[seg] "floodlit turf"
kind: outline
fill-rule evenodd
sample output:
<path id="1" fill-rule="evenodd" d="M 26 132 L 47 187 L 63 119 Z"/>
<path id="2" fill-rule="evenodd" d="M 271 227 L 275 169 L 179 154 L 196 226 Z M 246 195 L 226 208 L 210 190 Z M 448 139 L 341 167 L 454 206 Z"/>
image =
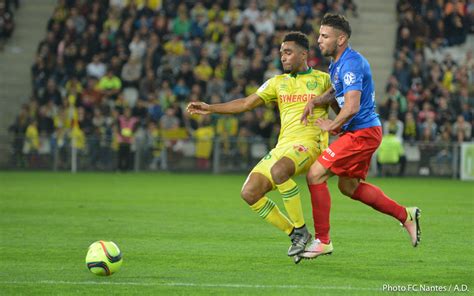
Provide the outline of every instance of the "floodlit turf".
<path id="1" fill-rule="evenodd" d="M 418 205 L 422 211 L 422 242 L 418 248 L 411 248 L 408 236 L 393 218 L 380 214 L 368 207 L 339 194 L 334 181 L 329 184 L 333 197 L 332 218 L 332 235 L 335 251 L 333 255 L 295 264 L 285 255 L 290 241 L 287 237 L 261 220 L 238 196 L 245 175 L 156 174 L 44 173 L 0 173 L 0 294 L 51 295 L 91 295 L 95 293 L 153 295 L 223 295 L 232 294 L 249 295 L 372 295 L 382 293 L 383 284 L 404 286 L 409 285 L 444 286 L 453 288 L 464 283 L 473 292 L 473 215 L 473 183 L 439 179 L 370 179 L 389 195 L 404 205 Z M 97 277 L 87 270 L 84 261 L 88 245 L 99 239 L 115 241 L 122 249 L 124 260 L 121 271 L 110 277 Z M 303 178 L 297 178 L 302 194 L 306 220 L 312 230 L 309 195 Z M 271 197 L 282 207 L 281 199 L 277 193 L 270 193 Z"/>

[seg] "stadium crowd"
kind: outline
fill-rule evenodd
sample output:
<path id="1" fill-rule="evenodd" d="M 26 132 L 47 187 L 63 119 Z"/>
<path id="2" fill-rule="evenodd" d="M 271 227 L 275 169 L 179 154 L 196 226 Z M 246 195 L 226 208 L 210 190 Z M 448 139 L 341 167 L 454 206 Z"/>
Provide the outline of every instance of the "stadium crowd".
<path id="1" fill-rule="evenodd" d="M 386 86 L 386 100 L 380 108 L 381 117 L 386 121 L 385 132 L 392 128 L 401 139 L 410 141 L 437 142 L 441 143 L 454 141 L 461 142 L 472 140 L 472 130 L 474 106 L 474 58 L 472 48 L 467 50 L 459 50 L 460 46 L 465 43 L 469 33 L 474 34 L 474 1 L 446 0 L 448 1 L 419 0 L 415 1 L 399 0 L 397 7 L 399 23 L 397 34 L 393 72 Z"/>
<path id="2" fill-rule="evenodd" d="M 6 41 L 10 38 L 14 31 L 15 27 L 14 14 L 14 10 L 18 9 L 20 5 L 20 0 L 1 0 L 0 3 L 0 51 L 3 51 Z"/>
<path id="3" fill-rule="evenodd" d="M 327 71 L 328 61 L 322 58 L 316 40 L 321 18 L 327 12 L 357 15 L 357 8 L 351 0 L 243 1 L 205 1 L 115 0 L 89 1 L 59 0 L 48 23 L 46 37 L 39 43 L 35 62 L 31 67 L 33 91 L 32 99 L 23 106 L 11 130 L 15 135 L 14 151 L 16 155 L 48 150 L 52 145 L 61 148 L 70 140 L 78 149 L 89 152 L 92 164 L 100 164 L 110 151 L 117 151 L 122 155 L 119 168 L 130 168 L 129 156 L 134 136 L 142 135 L 157 157 L 163 147 L 174 151 L 179 140 L 191 137 L 196 138 L 196 155 L 199 167 L 208 168 L 211 151 L 210 139 L 217 135 L 223 139 L 223 153 L 239 153 L 244 156 L 248 147 L 243 139 L 256 136 L 269 145 L 273 144 L 279 131 L 279 119 L 272 105 L 238 116 L 195 117 L 186 115 L 184 108 L 189 101 L 200 100 L 217 103 L 252 94 L 267 79 L 281 72 L 279 48 L 283 33 L 295 29 L 308 34 L 313 45 L 309 55 L 309 66 Z M 442 48 L 464 42 L 473 13 L 473 4 L 455 0 L 429 1 L 399 1 L 398 8 L 400 24 L 393 74 L 387 85 L 387 95 L 379 111 L 389 126 L 395 125 L 404 139 L 429 141 L 448 140 L 466 141 L 471 139 L 473 59 L 470 51 L 460 63 L 442 54 Z M 432 14 L 435 20 L 443 20 L 434 32 L 431 28 Z M 457 26 L 462 21 L 462 34 Z"/>

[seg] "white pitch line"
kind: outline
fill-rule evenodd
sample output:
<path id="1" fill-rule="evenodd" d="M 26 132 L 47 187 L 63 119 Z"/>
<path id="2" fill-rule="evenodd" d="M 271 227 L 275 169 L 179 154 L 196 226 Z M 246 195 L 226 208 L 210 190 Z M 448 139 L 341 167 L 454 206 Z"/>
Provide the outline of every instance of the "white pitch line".
<path id="1" fill-rule="evenodd" d="M 172 282 L 157 283 L 121 282 L 105 282 L 83 281 L 82 282 L 68 281 L 39 280 L 41 281 L 1 281 L 0 284 L 11 285 L 36 285 L 40 284 L 49 285 L 95 285 L 99 286 L 101 285 L 134 286 L 157 286 L 188 287 L 215 288 L 239 288 L 262 289 L 310 289 L 333 290 L 352 290 L 379 291 L 382 289 L 346 286 L 327 286 L 305 285 L 263 285 L 241 284 L 233 284 L 225 283 L 221 284 L 217 283 L 216 284 L 208 283 L 194 283 Z"/>

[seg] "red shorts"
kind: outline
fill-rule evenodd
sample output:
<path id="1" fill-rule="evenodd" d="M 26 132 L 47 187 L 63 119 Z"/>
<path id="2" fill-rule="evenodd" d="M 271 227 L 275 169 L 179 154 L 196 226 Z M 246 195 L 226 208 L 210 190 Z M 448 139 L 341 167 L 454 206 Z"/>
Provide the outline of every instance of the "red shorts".
<path id="1" fill-rule="evenodd" d="M 327 169 L 338 176 L 365 179 L 369 169 L 372 156 L 380 144 L 382 139 L 382 130 L 380 126 L 377 126 L 353 131 L 349 131 L 344 133 L 335 141 L 319 156 L 318 161 Z"/>

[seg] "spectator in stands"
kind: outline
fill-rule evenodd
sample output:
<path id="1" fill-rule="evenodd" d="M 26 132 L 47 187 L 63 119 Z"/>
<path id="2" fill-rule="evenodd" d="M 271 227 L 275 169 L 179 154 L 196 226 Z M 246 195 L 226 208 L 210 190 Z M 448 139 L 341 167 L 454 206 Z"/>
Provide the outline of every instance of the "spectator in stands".
<path id="1" fill-rule="evenodd" d="M 139 94 L 140 98 L 147 100 L 148 95 L 158 90 L 159 88 L 159 84 L 152 69 L 148 69 L 146 72 L 146 76 L 142 78 L 141 79 L 139 83 Z"/>
<path id="2" fill-rule="evenodd" d="M 85 108 L 90 109 L 100 106 L 102 103 L 102 95 L 101 93 L 96 86 L 98 82 L 96 78 L 90 76 L 87 80 L 86 88 L 83 90 L 82 95 L 82 104 L 83 104 Z"/>
<path id="3" fill-rule="evenodd" d="M 137 60 L 141 60 L 145 54 L 146 52 L 146 43 L 142 38 L 139 33 L 135 33 L 132 40 L 129 45 L 130 57 L 131 58 Z"/>
<path id="4" fill-rule="evenodd" d="M 213 95 L 215 95 L 219 97 L 224 97 L 226 94 L 226 89 L 225 82 L 221 77 L 214 75 L 213 75 L 209 81 L 207 83 L 206 89 L 206 93 L 205 97 L 209 98 Z"/>
<path id="5" fill-rule="evenodd" d="M 390 113 L 395 113 L 402 118 L 407 111 L 408 106 L 407 101 L 405 97 L 398 89 L 397 85 L 389 85 L 387 93 L 387 99 L 384 104 L 381 108 L 380 113 L 382 118 L 387 119 Z"/>
<path id="6" fill-rule="evenodd" d="M 139 57 L 132 55 L 131 55 L 127 62 L 124 65 L 122 69 L 121 75 L 123 87 L 132 87 L 138 89 L 139 85 L 139 81 L 141 76 L 142 70 L 142 65 Z"/>
<path id="7" fill-rule="evenodd" d="M 119 77 L 117 77 L 114 73 L 112 69 L 108 69 L 105 75 L 101 78 L 100 79 L 97 85 L 97 88 L 101 93 L 103 97 L 106 101 L 109 100 L 115 100 L 120 92 L 120 91 L 122 87 L 122 82 Z"/>
<path id="8" fill-rule="evenodd" d="M 132 116 L 132 112 L 130 108 L 125 108 L 123 114 L 124 115 L 119 116 L 118 123 L 119 132 L 118 135 L 119 150 L 118 161 L 118 169 L 124 171 L 131 170 L 133 161 L 132 159 L 131 146 L 133 142 L 134 138 L 134 134 L 137 127 L 138 119 Z"/>
<path id="9" fill-rule="evenodd" d="M 39 99 L 39 104 L 41 105 L 45 105 L 51 102 L 59 106 L 63 104 L 63 99 L 60 92 L 59 91 L 55 80 L 51 78 L 48 80 L 46 89 Z"/>
<path id="10" fill-rule="evenodd" d="M 409 70 L 405 64 L 401 60 L 397 60 L 395 63 L 394 69 L 392 73 L 392 74 L 400 84 L 401 91 L 404 93 L 408 92 L 409 86 L 409 81 L 410 75 Z"/>
<path id="11" fill-rule="evenodd" d="M 452 106 L 448 105 L 448 99 L 444 97 L 440 97 L 438 101 L 438 106 L 437 110 L 436 123 L 440 126 L 450 122 L 453 122 L 455 118 L 455 112 Z"/>
<path id="12" fill-rule="evenodd" d="M 243 19 L 247 19 L 248 20 L 250 24 L 255 25 L 260 16 L 260 10 L 258 9 L 257 2 L 256 0 L 250 0 L 248 7 L 243 11 L 242 15 Z"/>
<path id="13" fill-rule="evenodd" d="M 172 33 L 185 39 L 188 39 L 190 36 L 191 26 L 191 22 L 188 16 L 188 14 L 187 10 L 184 5 L 180 7 L 184 7 L 184 9 L 178 11 L 178 14 L 176 18 L 172 21 Z"/>
<path id="14" fill-rule="evenodd" d="M 464 43 L 466 40 L 468 29 L 466 25 L 466 20 L 463 15 L 464 13 L 464 9 L 462 6 L 463 4 L 456 1 L 460 8 L 455 11 L 453 7 L 452 11 L 448 7 L 456 4 L 451 3 L 453 2 L 448 1 L 446 5 L 446 15 L 444 19 L 446 36 L 447 41 L 449 46 L 458 45 Z"/>
<path id="15" fill-rule="evenodd" d="M 210 167 L 210 158 L 213 148 L 213 141 L 215 133 L 214 128 L 211 124 L 210 116 L 205 116 L 200 119 L 198 124 L 198 128 L 194 131 L 195 143 L 196 147 L 195 149 L 196 165 L 198 169 L 203 170 L 208 170 Z"/>
<path id="16" fill-rule="evenodd" d="M 176 100 L 176 97 L 173 92 L 170 86 L 170 84 L 168 80 L 164 80 L 166 81 L 163 81 L 160 89 L 158 93 L 158 97 L 160 102 L 160 104 L 165 110 L 169 108 Z"/>
<path id="17" fill-rule="evenodd" d="M 420 126 L 421 131 L 420 133 L 422 136 L 422 141 L 429 142 L 433 142 L 435 139 L 437 134 L 438 128 L 437 124 L 435 122 L 435 113 L 428 113 L 427 116 Z"/>
<path id="18" fill-rule="evenodd" d="M 395 135 L 400 141 L 402 144 L 403 142 L 404 125 L 402 121 L 398 119 L 397 114 L 398 113 L 391 113 L 388 120 L 384 122 L 383 127 L 383 134 L 385 135 L 391 133 Z"/>
<path id="19" fill-rule="evenodd" d="M 24 142 L 23 147 L 23 153 L 27 155 L 28 155 L 28 166 L 31 167 L 34 165 L 34 162 L 37 154 L 40 147 L 40 141 L 39 132 L 36 119 L 35 121 L 34 119 L 27 127 L 26 129 Z"/>
<path id="20" fill-rule="evenodd" d="M 217 115 L 216 126 L 216 135 L 220 138 L 222 145 L 222 151 L 224 155 L 229 156 L 231 155 L 235 148 L 235 141 L 237 137 L 238 131 L 238 118 L 233 115 L 229 115 L 223 116 Z M 213 98 L 211 101 L 212 104 L 220 103 L 220 96 L 213 96 Z"/>
<path id="21" fill-rule="evenodd" d="M 256 36 L 254 32 L 252 30 L 250 21 L 244 18 L 242 29 L 237 33 L 235 37 L 236 45 L 237 47 L 244 48 L 250 50 L 254 49 L 256 44 Z"/>
<path id="22" fill-rule="evenodd" d="M 165 114 L 161 117 L 160 122 L 160 129 L 164 131 L 167 131 L 179 128 L 179 120 L 177 116 L 176 115 L 176 110 L 172 107 L 168 107 L 165 112 Z"/>
<path id="23" fill-rule="evenodd" d="M 275 25 L 275 16 L 272 12 L 268 10 L 264 10 L 255 22 L 254 25 L 256 33 L 262 36 L 272 36 L 275 30 L 274 23 Z"/>
<path id="24" fill-rule="evenodd" d="M 107 69 L 105 64 L 101 61 L 101 58 L 99 54 L 95 54 L 93 57 L 92 62 L 88 64 L 86 68 L 87 70 L 87 74 L 88 76 L 92 76 L 98 79 L 102 78 L 105 74 Z"/>
<path id="25" fill-rule="evenodd" d="M 292 28 L 296 22 L 297 14 L 295 10 L 291 5 L 292 4 L 288 1 L 284 1 L 283 5 L 278 9 L 277 14 L 277 19 L 282 20 L 287 29 Z"/>
<path id="26" fill-rule="evenodd" d="M 12 161 L 15 166 L 24 168 L 25 164 L 23 156 L 23 150 L 24 140 L 25 133 L 29 124 L 29 114 L 28 105 L 24 104 L 21 109 L 20 113 L 16 118 L 14 123 L 9 127 L 9 132 L 13 137 L 12 148 L 13 154 Z"/>
<path id="27" fill-rule="evenodd" d="M 418 138 L 418 127 L 414 116 L 412 112 L 407 112 L 405 115 L 404 126 L 403 139 L 411 143 L 415 142 Z"/>
<path id="28" fill-rule="evenodd" d="M 4 2 L 0 2 L 0 51 L 2 51 L 4 47 L 4 44 L 8 38 L 10 38 L 13 32 L 15 27 L 14 16 L 10 9 L 6 8 Z"/>
<path id="29" fill-rule="evenodd" d="M 213 70 L 209 63 L 210 62 L 206 59 L 204 57 L 194 69 L 194 75 L 198 83 L 200 84 L 201 88 L 205 88 L 205 87 L 207 83 L 210 79 L 213 74 Z"/>
<path id="30" fill-rule="evenodd" d="M 470 123 L 466 121 L 465 120 L 463 115 L 458 115 L 456 121 L 453 126 L 452 133 L 453 137 L 455 138 L 457 142 L 462 143 L 462 142 L 471 141 L 472 127 L 471 123 Z"/>
<path id="31" fill-rule="evenodd" d="M 148 124 L 145 137 L 146 145 L 147 149 L 146 153 L 152 154 L 151 157 L 147 157 L 147 159 L 151 159 L 150 169 L 154 170 L 158 168 L 159 162 L 161 158 L 162 148 L 161 133 L 155 121 L 150 121 Z"/>
<path id="32" fill-rule="evenodd" d="M 173 92 L 176 97 L 178 101 L 182 102 L 183 101 L 188 97 L 190 93 L 190 89 L 189 88 L 185 83 L 185 82 L 183 78 L 179 78 L 175 86 L 173 88 Z"/>

